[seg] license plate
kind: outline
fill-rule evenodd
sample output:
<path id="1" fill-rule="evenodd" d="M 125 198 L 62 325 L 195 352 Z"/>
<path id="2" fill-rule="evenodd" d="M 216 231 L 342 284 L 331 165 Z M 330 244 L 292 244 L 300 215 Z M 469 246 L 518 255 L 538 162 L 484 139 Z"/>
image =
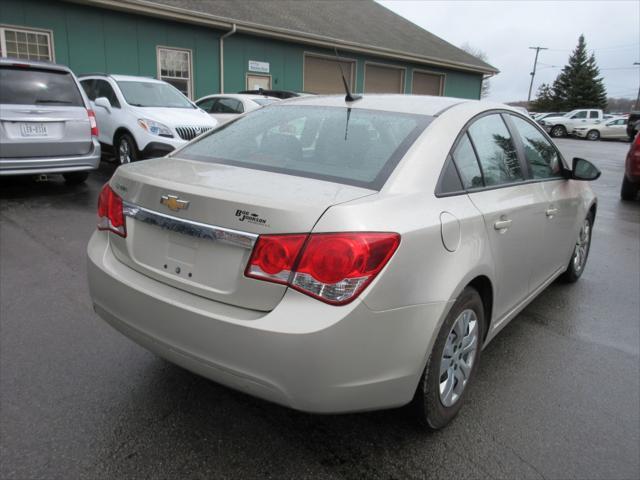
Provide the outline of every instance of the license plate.
<path id="1" fill-rule="evenodd" d="M 22 123 L 21 126 L 21 133 L 23 137 L 43 137 L 48 135 L 47 125 L 42 123 Z"/>

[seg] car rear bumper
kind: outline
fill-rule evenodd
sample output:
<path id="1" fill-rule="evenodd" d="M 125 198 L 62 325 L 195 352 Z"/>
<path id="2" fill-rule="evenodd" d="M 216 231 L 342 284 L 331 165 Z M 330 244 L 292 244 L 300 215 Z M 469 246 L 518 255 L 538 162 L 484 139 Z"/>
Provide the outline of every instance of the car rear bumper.
<path id="1" fill-rule="evenodd" d="M 0 175 L 16 175 L 59 174 L 72 172 L 94 170 L 99 167 L 101 152 L 100 144 L 97 139 L 93 139 L 91 151 L 84 155 L 52 157 L 12 158 L 4 158 L 0 157 Z"/>
<path id="2" fill-rule="evenodd" d="M 372 311 L 361 300 L 342 307 L 328 305 L 290 289 L 276 308 L 270 312 L 259 312 L 212 301 L 166 285 L 141 274 L 118 261 L 111 252 L 107 232 L 94 232 L 88 247 L 88 275 L 90 292 L 96 312 L 116 329 L 141 345 L 172 362 L 224 385 L 276 403 L 300 410 L 318 413 L 337 413 L 388 408 L 404 405 L 412 399 L 435 334 L 449 303 L 442 302 L 383 311 Z"/>

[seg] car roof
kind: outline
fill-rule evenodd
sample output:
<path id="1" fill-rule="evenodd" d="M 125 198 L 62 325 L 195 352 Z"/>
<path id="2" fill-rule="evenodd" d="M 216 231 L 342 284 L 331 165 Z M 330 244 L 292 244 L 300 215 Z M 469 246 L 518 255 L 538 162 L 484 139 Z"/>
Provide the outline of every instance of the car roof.
<path id="1" fill-rule="evenodd" d="M 163 81 L 155 79 L 151 77 L 137 76 L 116 74 L 98 73 L 87 73 L 79 75 L 78 74 L 78 78 L 83 79 L 89 78 L 104 77 L 108 77 L 113 79 L 117 81 L 135 81 L 153 83 L 167 83 Z"/>
<path id="2" fill-rule="evenodd" d="M 307 96 L 288 99 L 278 103 L 278 105 L 297 105 L 349 107 L 355 109 L 381 110 L 402 113 L 435 116 L 457 105 L 464 104 L 475 105 L 484 109 L 501 109 L 516 111 L 513 107 L 495 102 L 436 96 L 411 95 L 395 94 L 364 94 L 362 98 L 353 102 L 345 102 L 345 95 L 315 96 Z"/>
<path id="3" fill-rule="evenodd" d="M 53 70 L 60 71 L 71 72 L 68 66 L 45 61 L 40 61 L 20 59 L 7 57 L 4 58 L 0 58 L 0 65 L 20 65 L 24 66 L 25 65 L 36 68 Z"/>
<path id="4" fill-rule="evenodd" d="M 274 101 L 278 101 L 281 99 L 274 97 L 262 95 L 244 94 L 226 94 L 220 93 L 222 94 L 215 94 L 207 95 L 196 100 L 196 102 L 211 98 L 231 98 L 241 100 L 269 99 L 276 100 Z"/>

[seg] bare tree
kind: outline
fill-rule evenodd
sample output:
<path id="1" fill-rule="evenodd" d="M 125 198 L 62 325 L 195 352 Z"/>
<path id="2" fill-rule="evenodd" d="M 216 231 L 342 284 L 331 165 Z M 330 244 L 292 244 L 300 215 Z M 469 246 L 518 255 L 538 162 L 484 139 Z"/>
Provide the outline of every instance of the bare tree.
<path id="1" fill-rule="evenodd" d="M 467 42 L 459 47 L 466 52 L 483 61 L 488 63 L 488 59 L 487 54 L 483 51 L 477 48 L 473 47 Z M 490 82 L 488 77 L 483 77 L 481 89 L 481 98 L 487 97 L 490 91 Z"/>

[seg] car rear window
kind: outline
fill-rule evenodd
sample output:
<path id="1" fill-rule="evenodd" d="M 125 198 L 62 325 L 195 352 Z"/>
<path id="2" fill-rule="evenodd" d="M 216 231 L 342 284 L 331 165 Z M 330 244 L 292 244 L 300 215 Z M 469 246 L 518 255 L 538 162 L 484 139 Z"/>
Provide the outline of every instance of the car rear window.
<path id="1" fill-rule="evenodd" d="M 0 71 L 0 104 L 44 105 L 77 106 L 85 107 L 83 100 L 76 83 L 70 73 L 62 71 L 9 66 L 1 66 Z"/>
<path id="2" fill-rule="evenodd" d="M 183 158 L 238 166 L 330 181 L 379 190 L 407 150 L 433 118 L 428 116 L 338 107 L 275 105 L 269 108 L 255 111 L 204 136 L 182 149 L 176 155 Z"/>
<path id="3" fill-rule="evenodd" d="M 255 98 L 251 100 L 259 105 L 264 106 L 280 101 L 278 99 L 264 98 Z"/>

